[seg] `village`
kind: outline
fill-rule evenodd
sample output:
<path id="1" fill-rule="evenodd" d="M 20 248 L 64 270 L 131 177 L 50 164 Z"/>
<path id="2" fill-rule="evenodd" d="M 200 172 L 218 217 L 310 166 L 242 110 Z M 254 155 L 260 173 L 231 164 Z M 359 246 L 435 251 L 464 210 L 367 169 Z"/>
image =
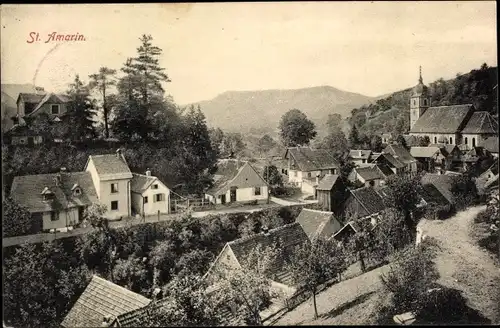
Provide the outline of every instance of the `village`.
<path id="1" fill-rule="evenodd" d="M 136 49 L 118 70 L 103 65 L 94 74 L 73 74 L 65 93 L 42 85 L 2 83 L 2 175 L 4 278 L 4 327 L 116 327 L 325 325 L 500 324 L 500 222 L 498 218 L 499 185 L 498 68 L 484 64 L 448 80 L 424 81 L 425 67 L 413 67 L 414 85 L 383 96 L 348 101 L 345 109 L 329 104 L 329 110 L 319 110 L 319 102 L 332 88 L 320 87 L 283 91 L 268 90 L 223 94 L 213 100 L 180 106 L 168 93 L 171 76 L 162 65 L 165 61 L 156 36 L 141 34 Z M 275 122 L 248 111 L 232 130 L 225 125 L 223 111 L 257 108 L 259 93 L 270 106 L 284 103 L 287 110 L 271 112 Z M 79 45 L 90 40 L 89 33 L 79 32 Z M 260 129 L 241 126 L 254 124 L 255 116 Z M 394 71 L 404 70 L 405 65 L 394 64 Z M 307 108 L 305 99 L 318 108 Z"/>

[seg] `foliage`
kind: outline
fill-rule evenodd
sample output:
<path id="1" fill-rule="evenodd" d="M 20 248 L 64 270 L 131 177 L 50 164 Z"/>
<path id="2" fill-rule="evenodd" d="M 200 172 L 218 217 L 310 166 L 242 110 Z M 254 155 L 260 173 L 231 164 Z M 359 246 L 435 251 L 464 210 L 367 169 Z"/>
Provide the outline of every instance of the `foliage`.
<path id="1" fill-rule="evenodd" d="M 91 100 L 88 86 L 84 86 L 78 75 L 76 75 L 74 82 L 71 84 L 67 93 L 69 100 L 67 107 L 67 113 L 63 120 L 63 124 L 67 126 L 65 130 L 66 134 L 65 137 L 76 141 L 94 137 L 95 135 L 93 116 L 95 115 L 95 103 Z"/>
<path id="2" fill-rule="evenodd" d="M 357 125 L 353 125 L 350 131 L 349 136 L 349 143 L 351 147 L 351 148 L 355 148 L 360 142 L 360 138 L 358 130 L 359 129 L 355 126 Z"/>
<path id="3" fill-rule="evenodd" d="M 271 137 L 267 134 L 263 135 L 258 141 L 257 147 L 260 153 L 266 153 L 268 152 L 277 145 L 277 144 L 272 137 Z"/>
<path id="4" fill-rule="evenodd" d="M 241 133 L 226 133 L 224 136 L 222 144 L 222 155 L 226 157 L 235 157 L 239 155 L 245 150 L 246 146 L 243 140 Z"/>
<path id="5" fill-rule="evenodd" d="M 102 116 L 104 120 L 105 137 L 109 139 L 109 123 L 110 109 L 109 102 L 110 104 L 109 94 L 110 88 L 116 85 L 116 70 L 105 67 L 100 67 L 99 72 L 94 74 L 88 75 L 91 80 L 89 84 L 89 88 L 94 90 L 98 90 L 102 98 Z"/>
<path id="6" fill-rule="evenodd" d="M 319 238 L 313 240 L 312 243 L 306 243 L 299 247 L 297 249 L 289 263 L 290 270 L 293 276 L 295 282 L 299 288 L 312 293 L 314 305 L 315 318 L 319 317 L 316 305 L 316 295 L 318 286 L 327 282 L 337 277 L 345 268 L 345 262 L 343 253 L 334 241 Z"/>
<path id="7" fill-rule="evenodd" d="M 373 135 L 370 140 L 370 149 L 374 152 L 381 152 L 383 148 L 382 145 L 382 138 L 378 135 Z"/>
<path id="8" fill-rule="evenodd" d="M 328 131 L 329 134 L 333 134 L 339 132 L 341 129 L 342 122 L 342 118 L 340 114 L 336 113 L 332 114 L 329 114 L 327 120 L 326 124 Z"/>
<path id="9" fill-rule="evenodd" d="M 285 146 L 290 147 L 308 145 L 311 140 L 316 137 L 317 133 L 315 130 L 315 124 L 310 120 L 307 117 L 304 113 L 297 109 L 291 109 L 286 113 L 282 116 L 279 124 L 279 128 L 281 137 Z"/>
<path id="10" fill-rule="evenodd" d="M 9 237 L 25 235 L 33 233 L 33 221 L 30 212 L 25 208 L 19 205 L 13 200 L 10 197 L 4 198 L 3 205 L 2 221 L 3 225 L 3 237 Z"/>
<path id="11" fill-rule="evenodd" d="M 417 247 L 411 245 L 395 253 L 389 267 L 389 271 L 381 275 L 382 284 L 385 291 L 391 294 L 391 306 L 394 314 L 410 311 L 414 311 L 418 313 L 425 303 L 426 295 L 428 291 L 439 277 L 439 273 L 433 260 L 436 254 L 436 246 L 431 239 L 426 239 Z"/>
<path id="12" fill-rule="evenodd" d="M 378 220 L 376 228 L 373 230 L 374 246 L 372 249 L 371 255 L 378 260 L 383 260 L 395 252 L 402 249 L 406 246 L 411 244 L 413 242 L 409 237 L 408 227 L 404 222 L 404 218 L 401 212 L 393 208 L 387 208 L 382 214 L 382 218 Z"/>
<path id="13" fill-rule="evenodd" d="M 272 187 L 282 187 L 283 185 L 283 179 L 281 174 L 275 165 L 269 165 L 264 168 L 263 177 L 266 182 Z"/>
<path id="14" fill-rule="evenodd" d="M 457 209 L 463 209 L 473 204 L 478 198 L 478 191 L 473 177 L 470 172 L 464 172 L 466 173 L 457 176 L 453 176 L 451 190 Z"/>
<path id="15" fill-rule="evenodd" d="M 96 203 L 92 203 L 91 205 L 85 208 L 83 216 L 84 216 L 84 220 L 88 222 L 93 226 L 91 227 L 95 227 L 103 229 L 107 227 L 107 220 L 104 216 L 104 215 L 107 211 L 107 206 L 104 204 Z"/>
<path id="16" fill-rule="evenodd" d="M 336 131 L 338 132 L 333 132 L 324 137 L 320 144 L 320 148 L 324 149 L 328 149 L 332 150 L 334 157 L 340 160 L 340 159 L 346 157 L 349 151 L 349 145 L 344 133 L 341 131 Z"/>
<path id="17" fill-rule="evenodd" d="M 113 268 L 113 281 L 118 284 L 124 286 L 128 289 L 142 294 L 148 294 L 149 290 L 145 286 L 144 280 L 147 279 L 147 271 L 145 267 L 145 262 L 146 258 L 140 258 L 133 255 L 125 259 L 117 259 L 116 263 Z"/>

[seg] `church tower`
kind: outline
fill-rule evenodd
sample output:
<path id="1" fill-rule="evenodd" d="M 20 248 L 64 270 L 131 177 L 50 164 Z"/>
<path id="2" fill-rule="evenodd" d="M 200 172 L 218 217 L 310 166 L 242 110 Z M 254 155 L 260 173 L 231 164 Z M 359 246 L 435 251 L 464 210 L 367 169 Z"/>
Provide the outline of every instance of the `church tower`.
<path id="1" fill-rule="evenodd" d="M 410 100 L 410 132 L 413 127 L 419 118 L 426 110 L 430 105 L 430 95 L 428 89 L 428 87 L 423 84 L 422 73 L 421 65 L 419 68 L 419 83 L 413 88 Z"/>

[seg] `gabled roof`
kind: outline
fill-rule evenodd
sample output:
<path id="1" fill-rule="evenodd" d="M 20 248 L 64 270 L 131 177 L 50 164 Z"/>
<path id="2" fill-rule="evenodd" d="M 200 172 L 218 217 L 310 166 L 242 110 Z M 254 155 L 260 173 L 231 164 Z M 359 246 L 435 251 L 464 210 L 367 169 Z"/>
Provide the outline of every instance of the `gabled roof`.
<path id="1" fill-rule="evenodd" d="M 368 159 L 372 153 L 371 150 L 355 150 L 351 149 L 349 153 L 349 157 L 355 159 Z"/>
<path id="2" fill-rule="evenodd" d="M 150 176 L 136 173 L 132 173 L 133 177 L 131 181 L 131 191 L 137 193 L 142 193 L 150 187 L 155 180 L 158 180 L 158 178 L 154 176 Z"/>
<path id="3" fill-rule="evenodd" d="M 389 153 L 395 158 L 399 161 L 405 164 L 410 164 L 416 161 L 414 157 L 410 154 L 406 148 L 401 145 L 397 144 L 391 144 L 386 147 L 382 152 Z"/>
<path id="4" fill-rule="evenodd" d="M 383 179 L 384 177 L 381 171 L 374 165 L 375 166 L 367 167 L 363 167 L 355 168 L 356 173 L 366 181 L 370 181 L 379 179 Z"/>
<path id="5" fill-rule="evenodd" d="M 104 317 L 113 319 L 122 314 L 144 307 L 150 303 L 150 300 L 140 295 L 104 279 L 94 275 L 92 279 L 82 294 L 76 302 L 61 324 L 64 327 L 101 327 Z"/>
<path id="6" fill-rule="evenodd" d="M 11 188 L 11 197 L 20 205 L 26 207 L 31 213 L 58 210 L 79 206 L 90 205 L 98 200 L 96 191 L 91 176 L 89 172 L 68 172 L 64 173 L 34 175 L 18 176 L 14 178 Z M 42 193 L 46 188 L 54 194 L 54 199 L 50 201 L 44 201 Z M 81 189 L 80 195 L 75 195 L 72 189 L 76 183 Z M 60 181 L 59 186 L 56 186 L 56 177 L 60 175 Z"/>
<path id="7" fill-rule="evenodd" d="M 292 285 L 290 278 L 289 273 L 284 264 L 287 259 L 295 252 L 296 247 L 309 242 L 308 237 L 299 223 L 294 223 L 270 230 L 266 233 L 261 233 L 238 239 L 228 243 L 227 246 L 230 247 L 240 265 L 243 267 L 251 252 L 259 245 L 263 250 L 269 247 L 277 247 L 281 249 L 281 253 L 278 257 L 277 262 L 272 265 L 270 278 L 286 285 Z"/>
<path id="8" fill-rule="evenodd" d="M 333 187 L 339 179 L 339 176 L 335 174 L 326 174 L 319 183 L 317 187 L 316 186 L 316 190 L 330 191 L 334 188 Z"/>
<path id="9" fill-rule="evenodd" d="M 361 231 L 361 227 L 354 221 L 349 221 L 338 231 L 331 237 L 335 239 L 336 240 L 340 241 L 343 239 L 347 236 L 352 235 L 356 233 Z"/>
<path id="10" fill-rule="evenodd" d="M 378 192 L 372 187 L 365 187 L 351 190 L 352 197 L 353 196 L 365 210 L 366 212 L 364 216 L 367 216 L 378 213 L 386 208 L 384 200 Z"/>
<path id="11" fill-rule="evenodd" d="M 499 137 L 497 136 L 492 136 L 494 137 L 490 137 L 482 141 L 479 145 L 481 147 L 482 147 L 487 150 L 491 153 L 499 153 Z"/>
<path id="12" fill-rule="evenodd" d="M 214 185 L 206 193 L 210 195 L 214 195 L 225 194 L 230 187 L 247 188 L 267 186 L 266 182 L 257 172 L 249 162 L 234 160 L 228 159 L 230 160 L 220 160 L 217 165 L 217 171 L 214 175 Z"/>
<path id="13" fill-rule="evenodd" d="M 286 149 L 285 158 L 289 158 L 291 156 L 295 161 L 297 165 L 299 170 L 304 172 L 311 171 L 326 169 L 339 168 L 339 165 L 333 154 L 332 150 L 322 149 L 312 149 L 309 147 L 294 147 Z"/>
<path id="14" fill-rule="evenodd" d="M 376 161 L 378 162 L 382 161 L 379 159 L 384 158 L 390 164 L 397 169 L 405 167 L 405 164 L 394 157 L 392 154 L 388 153 L 383 153 L 378 156 L 377 155 Z"/>
<path id="15" fill-rule="evenodd" d="M 18 98 L 16 102 L 20 100 L 18 99 L 22 99 L 24 102 L 33 103 L 37 103 L 37 104 L 43 100 L 46 95 L 44 92 L 44 94 L 26 93 L 19 93 L 19 94 Z"/>
<path id="16" fill-rule="evenodd" d="M 69 102 L 69 98 L 65 95 L 60 94 L 48 93 L 47 93 L 38 104 L 32 112 L 26 115 L 27 116 L 31 116 L 36 112 L 46 103 L 50 101 L 51 102 L 55 104 L 60 104 Z"/>
<path id="17" fill-rule="evenodd" d="M 467 118 L 474 111 L 473 105 L 469 104 L 457 105 L 433 107 L 428 108 L 412 127 L 410 132 L 415 133 L 456 133 L 461 129 Z"/>
<path id="18" fill-rule="evenodd" d="M 333 212 L 322 211 L 303 208 L 296 220 L 300 225 L 311 241 L 314 239 L 319 237 L 328 238 L 338 231 L 342 226 L 340 222 L 335 218 Z"/>
<path id="19" fill-rule="evenodd" d="M 433 184 L 446 199 L 452 204 L 454 204 L 454 198 L 451 189 L 453 181 L 453 176 L 427 173 L 422 177 L 422 185 Z"/>
<path id="20" fill-rule="evenodd" d="M 430 204 L 445 205 L 449 205 L 450 203 L 447 199 L 439 190 L 434 184 L 426 184 L 422 186 L 421 198 L 422 197 L 425 201 L 426 203 Z"/>
<path id="21" fill-rule="evenodd" d="M 415 158 L 431 158 L 435 156 L 436 154 L 441 152 L 440 148 L 430 146 L 432 147 L 411 147 L 410 152 L 411 155 Z"/>
<path id="22" fill-rule="evenodd" d="M 468 121 L 465 127 L 461 132 L 463 134 L 494 134 L 498 133 L 498 122 L 493 118 L 489 112 L 485 111 L 478 111 L 473 113 L 471 117 Z"/>
<path id="23" fill-rule="evenodd" d="M 93 155 L 89 156 L 86 166 L 86 169 L 91 159 L 101 180 L 108 178 L 106 177 L 125 179 L 133 177 L 125 158 L 122 154 L 105 154 L 103 155 Z"/>

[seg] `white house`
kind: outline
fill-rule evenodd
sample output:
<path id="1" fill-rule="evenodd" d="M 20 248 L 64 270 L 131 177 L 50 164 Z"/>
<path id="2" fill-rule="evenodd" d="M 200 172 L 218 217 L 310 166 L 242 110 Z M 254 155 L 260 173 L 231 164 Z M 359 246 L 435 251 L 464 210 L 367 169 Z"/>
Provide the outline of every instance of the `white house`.
<path id="1" fill-rule="evenodd" d="M 131 190 L 132 212 L 143 216 L 154 215 L 159 213 L 164 214 L 170 213 L 170 189 L 156 177 L 151 175 L 151 171 L 147 170 L 145 175 L 141 174 L 133 173 L 133 177 L 131 183 Z"/>
<path id="2" fill-rule="evenodd" d="M 125 158 L 118 149 L 116 154 L 95 155 L 89 156 L 85 169 L 86 172 L 90 172 L 97 194 L 100 203 L 106 205 L 108 210 L 105 216 L 109 219 L 118 219 L 131 215 L 131 181 L 133 177 Z"/>

